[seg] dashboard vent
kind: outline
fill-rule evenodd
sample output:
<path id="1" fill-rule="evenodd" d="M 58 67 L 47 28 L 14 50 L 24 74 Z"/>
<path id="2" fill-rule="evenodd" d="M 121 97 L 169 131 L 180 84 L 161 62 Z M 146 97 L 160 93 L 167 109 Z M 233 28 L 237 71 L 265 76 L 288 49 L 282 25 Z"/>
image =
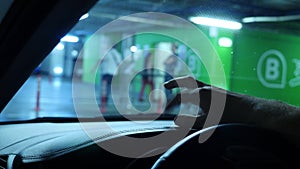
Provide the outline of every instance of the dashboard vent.
<path id="1" fill-rule="evenodd" d="M 8 156 L 0 156 L 0 169 L 7 169 L 7 164 Z"/>

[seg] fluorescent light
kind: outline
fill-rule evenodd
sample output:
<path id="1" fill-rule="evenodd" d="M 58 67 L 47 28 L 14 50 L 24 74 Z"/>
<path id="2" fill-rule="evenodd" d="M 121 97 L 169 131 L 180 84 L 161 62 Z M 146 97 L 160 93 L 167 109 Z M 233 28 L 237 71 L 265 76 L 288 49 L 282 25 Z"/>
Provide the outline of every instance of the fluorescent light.
<path id="1" fill-rule="evenodd" d="M 137 51 L 137 47 L 135 46 L 131 46 L 130 49 L 131 52 L 135 53 Z"/>
<path id="2" fill-rule="evenodd" d="M 219 39 L 218 42 L 219 46 L 224 47 L 231 47 L 232 45 L 232 40 L 231 39 L 226 37 L 223 37 Z"/>
<path id="3" fill-rule="evenodd" d="M 87 12 L 86 14 L 82 15 L 80 19 L 78 20 L 83 20 L 89 17 L 89 14 Z"/>
<path id="4" fill-rule="evenodd" d="M 210 37 L 214 37 L 214 38 L 218 36 L 219 30 L 218 32 L 218 28 L 214 27 L 209 27 L 209 35 Z"/>
<path id="5" fill-rule="evenodd" d="M 62 43 L 58 43 L 56 47 L 54 48 L 57 50 L 64 50 L 64 44 Z"/>
<path id="6" fill-rule="evenodd" d="M 65 36 L 60 40 L 66 42 L 71 42 L 75 43 L 79 41 L 79 38 L 77 36 L 67 35 Z"/>
<path id="7" fill-rule="evenodd" d="M 78 55 L 78 51 L 76 50 L 72 50 L 71 55 L 75 57 L 76 56 Z"/>
<path id="8" fill-rule="evenodd" d="M 242 24 L 238 22 L 226 20 L 217 19 L 205 17 L 190 17 L 189 20 L 196 24 L 204 25 L 208 26 L 224 28 L 229 29 L 237 30 L 242 28 Z"/>
<path id="9" fill-rule="evenodd" d="M 300 15 L 287 15 L 283 16 L 261 16 L 247 17 L 243 18 L 242 21 L 244 23 L 262 22 L 280 22 L 293 21 L 298 20 L 300 19 Z"/>
<path id="10" fill-rule="evenodd" d="M 63 72 L 63 68 L 61 67 L 54 67 L 53 70 L 54 73 L 58 75 L 62 74 Z"/>

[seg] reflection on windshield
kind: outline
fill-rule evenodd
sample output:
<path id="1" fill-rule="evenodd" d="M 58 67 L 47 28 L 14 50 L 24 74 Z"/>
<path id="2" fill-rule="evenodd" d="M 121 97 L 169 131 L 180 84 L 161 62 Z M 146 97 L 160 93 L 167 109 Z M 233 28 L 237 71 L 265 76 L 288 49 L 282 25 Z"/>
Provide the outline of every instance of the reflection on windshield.
<path id="1" fill-rule="evenodd" d="M 15 120 L 30 119 L 38 117 L 75 117 L 118 116 L 124 114 L 175 114 L 179 112 L 180 106 L 168 111 L 164 111 L 167 102 L 175 96 L 179 89 L 167 90 L 163 87 L 163 83 L 173 78 L 190 75 L 202 81 L 233 91 L 261 97 L 281 100 L 295 105 L 299 105 L 296 94 L 300 85 L 300 59 L 298 55 L 300 39 L 299 35 L 288 29 L 298 24 L 293 22 L 255 23 L 248 18 L 247 22 L 243 22 L 243 17 L 230 15 L 227 19 L 217 15 L 220 11 L 211 6 L 207 15 L 207 9 L 192 11 L 191 7 L 199 6 L 202 2 L 184 3 L 178 6 L 178 2 L 168 1 L 159 4 L 148 1 L 123 1 L 117 4 L 112 1 L 103 1 L 98 3 L 90 11 L 80 18 L 77 25 L 68 33 L 37 68 L 0 115 L 2 120 Z M 143 10 L 135 4 L 146 5 Z M 194 33 L 194 27 L 200 32 Z M 171 10 L 170 14 L 163 13 Z"/>
<path id="2" fill-rule="evenodd" d="M 78 117 L 74 108 L 74 102 L 80 105 L 82 111 L 84 111 L 84 115 L 80 114 L 80 117 L 95 117 L 101 115 L 120 115 L 120 111 L 116 108 L 116 104 L 121 109 L 123 114 L 163 113 L 166 102 L 175 96 L 176 91 L 168 90 L 164 89 L 163 83 L 169 80 L 173 77 L 189 74 L 186 64 L 179 57 L 180 52 L 181 58 L 187 47 L 174 42 L 159 42 L 155 48 L 150 47 L 148 44 L 143 46 L 143 50 L 139 45 L 130 44 L 125 50 L 125 54 L 120 52 L 122 47 L 119 42 L 112 48 L 107 48 L 108 51 L 102 58 L 98 52 L 92 60 L 85 60 L 83 51 L 75 52 L 75 49 L 71 50 L 71 56 L 66 56 L 64 50 L 70 47 L 74 47 L 74 43 L 66 43 L 60 42 L 51 53 L 35 70 L 30 77 L 8 105 L 3 112 L 2 119 L 7 120 L 22 120 L 31 119 L 39 117 Z M 76 94 L 72 93 L 72 85 L 80 86 L 80 90 Z M 96 104 L 100 111 L 95 114 L 93 107 Z M 92 90 L 94 96 L 90 96 L 86 91 Z M 93 50 L 88 50 L 88 52 L 96 52 Z M 71 65 L 65 65 L 67 61 Z M 174 109 L 171 113 L 177 113 Z M 126 39 L 123 41 L 128 41 L 132 39 Z M 84 48 L 91 48 L 88 45 Z M 89 53 L 89 58 L 93 55 Z"/>

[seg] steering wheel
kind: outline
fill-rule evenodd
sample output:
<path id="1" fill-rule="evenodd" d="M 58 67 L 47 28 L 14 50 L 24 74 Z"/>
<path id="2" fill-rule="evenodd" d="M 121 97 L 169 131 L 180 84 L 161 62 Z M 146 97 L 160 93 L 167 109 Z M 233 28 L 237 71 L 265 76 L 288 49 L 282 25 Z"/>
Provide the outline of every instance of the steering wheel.
<path id="1" fill-rule="evenodd" d="M 293 168 L 290 166 L 295 166 L 297 156 L 293 155 L 292 151 L 296 151 L 294 146 L 290 144 L 278 133 L 264 129 L 248 125 L 240 124 L 223 124 L 200 130 L 188 136 L 173 146 L 158 159 L 151 169 L 173 169 L 182 166 L 185 168 L 197 168 L 206 169 L 210 168 L 241 169 L 256 168 L 254 169 L 265 168 L 279 169 L 284 168 Z M 215 130 L 211 137 L 205 142 L 200 144 L 198 140 L 201 134 L 206 134 L 206 132 L 211 132 L 211 130 Z"/>

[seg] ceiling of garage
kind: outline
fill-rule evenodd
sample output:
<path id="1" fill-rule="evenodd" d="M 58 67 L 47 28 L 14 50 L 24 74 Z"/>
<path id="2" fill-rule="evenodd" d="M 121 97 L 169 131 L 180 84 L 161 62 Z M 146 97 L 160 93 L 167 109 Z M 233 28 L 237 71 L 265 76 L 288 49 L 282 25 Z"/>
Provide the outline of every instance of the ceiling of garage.
<path id="1" fill-rule="evenodd" d="M 121 1 L 117 0 L 100 0 L 90 13 L 90 17 L 82 21 L 72 30 L 74 34 L 79 35 L 91 34 L 102 26 L 109 22 L 122 16 L 125 16 L 136 13 L 153 11 L 154 12 L 162 12 L 176 15 L 186 19 L 191 16 L 210 16 L 234 20 L 242 22 L 242 18 L 254 16 L 281 16 L 300 15 L 300 0 L 181 0 L 183 1 L 175 0 L 125 0 Z M 300 24 L 297 19 L 286 23 L 280 22 L 268 23 L 268 27 L 274 27 L 273 31 L 276 30 L 293 29 L 295 33 L 300 32 Z M 243 26 L 261 28 L 265 28 L 265 23 L 248 23 Z M 128 29 L 133 29 L 132 25 Z M 123 29 L 126 29 L 124 26 Z"/>

